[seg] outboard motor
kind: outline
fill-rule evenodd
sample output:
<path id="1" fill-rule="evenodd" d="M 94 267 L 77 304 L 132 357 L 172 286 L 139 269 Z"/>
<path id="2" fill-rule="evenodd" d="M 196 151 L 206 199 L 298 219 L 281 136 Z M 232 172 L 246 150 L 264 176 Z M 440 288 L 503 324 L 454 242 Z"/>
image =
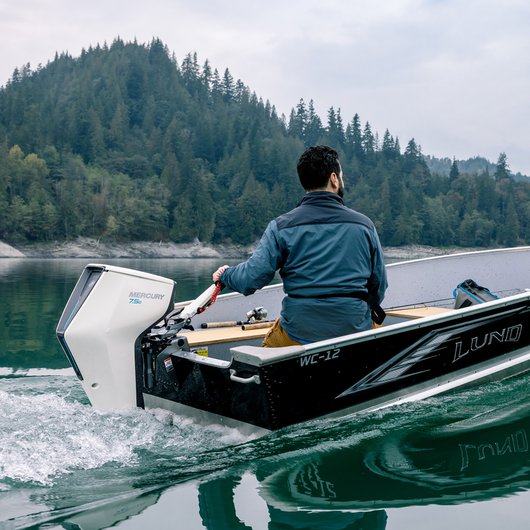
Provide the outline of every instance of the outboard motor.
<path id="1" fill-rule="evenodd" d="M 137 354 L 141 350 L 140 338 L 148 330 L 163 319 L 166 314 L 174 309 L 173 303 L 175 284 L 173 280 L 147 273 L 109 265 L 90 264 L 85 268 L 66 305 L 57 328 L 57 336 L 65 353 L 93 406 L 99 410 L 120 409 L 142 406 L 142 397 L 136 381 L 142 378 L 141 363 Z"/>

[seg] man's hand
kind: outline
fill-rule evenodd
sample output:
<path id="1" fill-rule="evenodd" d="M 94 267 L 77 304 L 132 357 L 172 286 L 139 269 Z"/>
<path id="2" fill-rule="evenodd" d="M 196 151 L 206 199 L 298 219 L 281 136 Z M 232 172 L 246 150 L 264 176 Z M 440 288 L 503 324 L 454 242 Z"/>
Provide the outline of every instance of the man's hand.
<path id="1" fill-rule="evenodd" d="M 220 281 L 220 277 L 223 272 L 230 267 L 228 265 L 224 265 L 220 267 L 213 273 L 212 278 L 213 276 L 213 282 L 215 283 L 219 281 Z"/>

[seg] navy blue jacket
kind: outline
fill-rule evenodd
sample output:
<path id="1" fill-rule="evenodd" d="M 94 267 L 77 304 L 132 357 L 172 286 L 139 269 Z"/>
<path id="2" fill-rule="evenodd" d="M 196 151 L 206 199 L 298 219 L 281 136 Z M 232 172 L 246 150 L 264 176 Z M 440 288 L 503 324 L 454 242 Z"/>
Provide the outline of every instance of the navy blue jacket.
<path id="1" fill-rule="evenodd" d="M 278 269 L 287 295 L 283 300 L 280 321 L 288 335 L 294 340 L 306 343 L 361 331 L 371 327 L 370 305 L 382 303 L 387 284 L 383 255 L 376 229 L 369 218 L 345 206 L 341 198 L 333 192 L 312 192 L 307 194 L 296 208 L 270 222 L 252 256 L 246 261 L 228 269 L 221 275 L 221 282 L 233 290 L 248 295 L 268 284 Z M 360 293 L 360 297 L 339 296 L 349 293 Z"/>

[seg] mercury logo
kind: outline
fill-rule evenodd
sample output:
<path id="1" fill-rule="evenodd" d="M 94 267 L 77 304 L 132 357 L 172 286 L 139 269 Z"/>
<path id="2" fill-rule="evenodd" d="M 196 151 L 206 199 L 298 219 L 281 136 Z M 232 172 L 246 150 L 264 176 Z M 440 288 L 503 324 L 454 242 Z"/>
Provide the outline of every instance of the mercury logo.
<path id="1" fill-rule="evenodd" d="M 158 293 L 140 292 L 134 292 L 130 291 L 129 298 L 134 299 L 145 299 L 162 300 L 165 296 L 166 295 Z"/>

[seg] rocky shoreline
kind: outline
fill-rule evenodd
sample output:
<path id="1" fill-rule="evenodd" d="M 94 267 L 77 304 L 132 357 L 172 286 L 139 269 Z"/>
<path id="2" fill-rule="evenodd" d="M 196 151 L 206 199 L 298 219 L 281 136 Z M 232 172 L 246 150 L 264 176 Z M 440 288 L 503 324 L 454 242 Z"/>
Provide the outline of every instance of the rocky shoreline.
<path id="1" fill-rule="evenodd" d="M 73 241 L 20 246 L 16 248 L 0 241 L 0 258 L 102 258 L 224 258 L 238 258 L 247 256 L 252 251 L 251 247 L 234 245 L 212 246 L 203 244 L 199 242 L 186 244 L 179 244 L 168 242 L 137 242 L 123 243 L 103 242 L 96 239 L 86 238 L 79 238 Z"/>
<path id="2" fill-rule="evenodd" d="M 252 253 L 254 245 L 247 246 L 241 245 L 207 245 L 199 242 L 184 244 L 179 244 L 168 242 L 151 242 L 111 243 L 88 238 L 79 238 L 73 241 L 21 246 L 16 248 L 0 241 L 0 258 L 104 258 L 108 259 L 121 258 L 206 258 L 229 259 L 244 259 Z M 460 248 L 442 249 L 433 247 L 414 245 L 403 247 L 384 247 L 385 257 L 394 260 L 403 260 L 440 255 L 471 250 Z"/>

